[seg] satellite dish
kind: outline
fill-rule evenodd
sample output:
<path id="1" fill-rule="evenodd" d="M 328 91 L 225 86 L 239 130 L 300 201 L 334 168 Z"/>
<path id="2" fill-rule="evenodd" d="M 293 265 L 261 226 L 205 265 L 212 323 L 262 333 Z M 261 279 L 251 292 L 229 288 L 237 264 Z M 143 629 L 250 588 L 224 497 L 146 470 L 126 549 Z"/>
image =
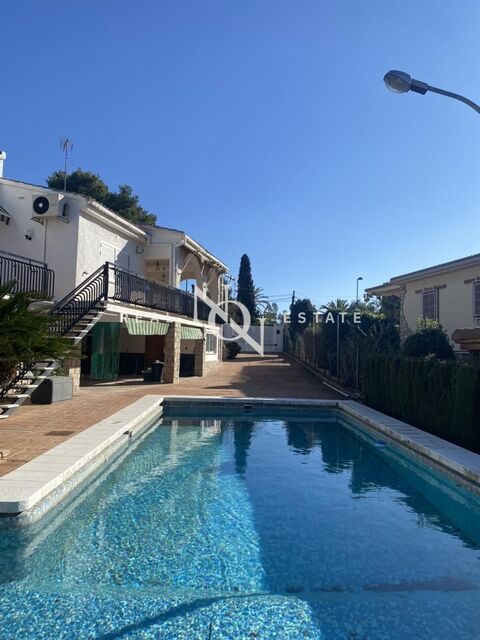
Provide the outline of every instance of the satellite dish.
<path id="1" fill-rule="evenodd" d="M 50 205 L 48 198 L 47 198 L 43 196 L 38 196 L 33 202 L 33 209 L 35 213 L 41 215 L 45 214 L 48 210 Z"/>

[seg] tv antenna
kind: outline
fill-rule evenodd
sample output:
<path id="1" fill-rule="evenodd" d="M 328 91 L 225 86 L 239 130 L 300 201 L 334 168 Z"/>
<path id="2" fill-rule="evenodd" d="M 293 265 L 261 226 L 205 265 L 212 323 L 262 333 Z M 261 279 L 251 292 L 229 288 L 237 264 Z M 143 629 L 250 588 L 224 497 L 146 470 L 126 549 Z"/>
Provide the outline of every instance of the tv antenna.
<path id="1" fill-rule="evenodd" d="M 67 168 L 68 154 L 72 151 L 73 147 L 73 142 L 70 138 L 66 137 L 62 137 L 60 141 L 60 148 L 64 154 L 64 190 L 66 193 L 67 179 Z"/>

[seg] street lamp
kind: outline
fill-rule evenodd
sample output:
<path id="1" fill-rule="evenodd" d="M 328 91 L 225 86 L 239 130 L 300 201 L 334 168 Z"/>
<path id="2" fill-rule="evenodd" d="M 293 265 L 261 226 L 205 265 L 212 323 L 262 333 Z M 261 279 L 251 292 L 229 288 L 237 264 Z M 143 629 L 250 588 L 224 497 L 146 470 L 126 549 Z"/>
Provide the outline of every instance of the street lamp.
<path id="1" fill-rule="evenodd" d="M 357 277 L 356 284 L 356 304 L 358 307 L 359 300 L 358 291 L 359 285 L 359 281 L 362 281 L 363 279 L 363 277 Z"/>
<path id="2" fill-rule="evenodd" d="M 424 82 L 413 79 L 410 75 L 404 72 L 396 70 L 389 70 L 384 77 L 385 86 L 395 93 L 404 93 L 411 91 L 424 95 L 428 91 L 449 97 L 460 101 L 471 107 L 478 113 L 480 113 L 480 106 L 474 102 L 463 96 L 455 93 L 431 86 Z"/>
<path id="3" fill-rule="evenodd" d="M 355 334 L 356 338 L 355 340 L 356 346 L 356 369 L 355 373 L 356 381 L 356 387 L 358 391 L 359 385 L 359 344 L 358 340 L 359 338 L 358 333 Z M 362 276 L 356 278 L 356 310 L 358 311 L 359 296 L 358 295 L 359 282 L 364 280 Z"/>

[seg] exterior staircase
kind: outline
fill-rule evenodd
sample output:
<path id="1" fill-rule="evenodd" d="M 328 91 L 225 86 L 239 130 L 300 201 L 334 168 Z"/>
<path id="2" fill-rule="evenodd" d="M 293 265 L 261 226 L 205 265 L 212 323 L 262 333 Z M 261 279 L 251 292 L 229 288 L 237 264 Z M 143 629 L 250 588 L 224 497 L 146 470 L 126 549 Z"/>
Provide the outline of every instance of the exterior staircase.
<path id="1" fill-rule="evenodd" d="M 77 346 L 99 320 L 105 311 L 108 294 L 108 263 L 98 269 L 66 296 L 52 307 L 50 313 L 53 317 L 51 330 L 59 336 L 64 336 L 72 341 L 72 347 Z M 0 389 L 0 419 L 5 419 L 28 398 L 38 386 L 58 368 L 59 363 L 54 360 L 45 360 L 40 362 L 28 363 L 20 363 L 15 378 L 4 387 Z"/>

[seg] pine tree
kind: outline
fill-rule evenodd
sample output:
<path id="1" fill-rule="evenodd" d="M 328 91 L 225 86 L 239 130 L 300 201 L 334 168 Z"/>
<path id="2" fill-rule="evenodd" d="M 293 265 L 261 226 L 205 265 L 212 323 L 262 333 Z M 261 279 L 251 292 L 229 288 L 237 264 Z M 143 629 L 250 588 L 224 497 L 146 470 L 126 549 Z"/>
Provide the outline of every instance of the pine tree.
<path id="1" fill-rule="evenodd" d="M 250 259 L 247 254 L 243 254 L 241 258 L 238 280 L 238 286 L 237 301 L 242 303 L 247 308 L 251 315 L 252 322 L 256 321 L 258 316 L 256 307 L 255 296 L 255 288 L 252 276 Z"/>
<path id="2" fill-rule="evenodd" d="M 68 192 L 78 193 L 93 198 L 122 217 L 134 223 L 154 225 L 157 217 L 140 206 L 138 196 L 134 194 L 131 185 L 120 185 L 117 192 L 110 191 L 106 183 L 96 174 L 78 168 L 67 176 L 66 186 Z M 63 171 L 56 171 L 47 178 L 47 186 L 53 189 L 63 190 L 65 176 Z"/>

